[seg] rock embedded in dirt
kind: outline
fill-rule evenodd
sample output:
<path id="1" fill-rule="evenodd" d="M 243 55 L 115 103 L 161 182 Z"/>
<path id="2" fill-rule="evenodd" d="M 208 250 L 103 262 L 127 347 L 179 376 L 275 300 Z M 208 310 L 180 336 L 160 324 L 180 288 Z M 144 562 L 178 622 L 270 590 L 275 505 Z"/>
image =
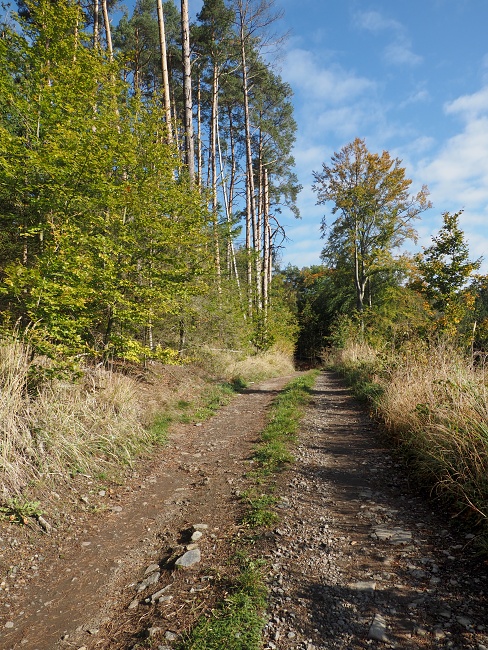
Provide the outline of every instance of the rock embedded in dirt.
<path id="1" fill-rule="evenodd" d="M 144 580 L 139 583 L 138 582 L 137 589 L 138 593 L 142 592 L 143 591 L 150 586 L 156 584 L 159 580 L 160 576 L 160 572 L 159 571 L 155 571 L 155 572 L 148 575 Z"/>
<path id="2" fill-rule="evenodd" d="M 179 558 L 175 561 L 175 568 L 180 569 L 190 568 L 201 561 L 201 553 L 199 548 L 193 548 L 185 553 Z"/>
<path id="3" fill-rule="evenodd" d="M 158 572 L 159 572 L 160 569 L 159 564 L 155 563 L 153 563 L 146 568 L 144 575 L 146 576 L 153 573 Z"/>
<path id="4" fill-rule="evenodd" d="M 372 640 L 380 641 L 384 642 L 388 641 L 386 634 L 386 622 L 383 616 L 376 614 L 370 627 L 368 634 L 368 638 Z"/>

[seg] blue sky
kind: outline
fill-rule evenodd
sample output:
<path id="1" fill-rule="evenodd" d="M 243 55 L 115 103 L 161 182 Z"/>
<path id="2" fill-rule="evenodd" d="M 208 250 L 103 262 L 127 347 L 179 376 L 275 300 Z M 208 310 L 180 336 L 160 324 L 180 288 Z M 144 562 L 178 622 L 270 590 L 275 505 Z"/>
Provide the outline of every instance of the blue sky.
<path id="1" fill-rule="evenodd" d="M 312 189 L 312 171 L 320 171 L 323 162 L 329 162 L 332 154 L 357 137 L 364 138 L 369 151 L 380 152 L 385 149 L 402 160 L 415 192 L 424 184 L 429 187 L 434 208 L 423 214 L 417 226 L 419 245 L 409 247 L 413 252 L 428 244 L 442 224 L 442 212 L 464 210 L 460 223 L 468 241 L 472 258 L 486 256 L 481 272 L 488 273 L 488 38 L 488 0 L 330 0 L 276 0 L 276 9 L 284 9 L 284 17 L 276 27 L 281 32 L 292 30 L 283 50 L 279 73 L 293 88 L 298 133 L 295 150 L 296 170 L 303 189 L 298 201 L 303 219 L 295 221 L 291 215 L 282 215 L 290 239 L 282 256 L 282 266 L 290 263 L 301 267 L 319 263 L 322 246 L 319 225 L 329 206 L 318 206 Z"/>

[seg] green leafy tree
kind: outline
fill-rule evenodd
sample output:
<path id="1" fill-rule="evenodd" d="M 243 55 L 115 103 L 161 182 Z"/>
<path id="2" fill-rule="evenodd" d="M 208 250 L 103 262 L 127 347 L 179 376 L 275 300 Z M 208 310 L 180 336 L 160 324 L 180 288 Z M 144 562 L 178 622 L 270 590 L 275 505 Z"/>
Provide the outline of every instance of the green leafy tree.
<path id="1" fill-rule="evenodd" d="M 400 160 L 391 158 L 387 150 L 380 154 L 370 153 L 366 147 L 364 140 L 358 138 L 333 155 L 331 165 L 323 164 L 322 172 L 314 172 L 315 182 L 314 186 L 318 199 L 318 204 L 333 203 L 332 214 L 337 216 L 330 226 L 323 219 L 322 230 L 328 241 L 321 256 L 336 269 L 347 269 L 354 287 L 357 310 L 363 311 L 366 301 L 368 285 L 393 264 L 393 252 L 407 239 L 416 239 L 416 233 L 411 223 L 425 210 L 431 207 L 428 197 L 428 189 L 424 186 L 415 196 L 409 193 L 411 182 L 406 176 Z"/>
<path id="2" fill-rule="evenodd" d="M 424 249 L 422 253 L 417 256 L 418 277 L 414 284 L 428 299 L 435 311 L 438 327 L 449 333 L 457 332 L 460 324 L 474 306 L 474 295 L 469 291 L 464 290 L 471 275 L 480 267 L 482 259 L 470 261 L 469 250 L 464 234 L 459 225 L 459 221 L 462 211 L 452 214 L 446 211 L 443 215 L 443 225 L 436 236 L 432 237 L 432 244 Z"/>
<path id="3" fill-rule="evenodd" d="M 10 321 L 18 321 L 31 332 L 37 347 L 48 353 L 79 353 L 87 350 L 104 356 L 122 356 L 137 359 L 150 351 L 143 334 L 177 310 L 195 294 L 206 290 L 202 279 L 207 263 L 208 215 L 200 195 L 174 174 L 179 152 L 165 141 L 164 110 L 155 102 L 141 101 L 120 78 L 118 65 L 107 62 L 101 53 L 84 43 L 79 8 L 66 2 L 52 3 L 41 0 L 31 8 L 29 22 L 22 24 L 24 35 L 9 31 L 0 42 L 0 56 L 6 64 L 2 69 L 1 86 L 9 90 L 10 111 L 3 114 L 0 123 L 0 222 L 10 244 L 2 269 L 1 296 Z"/>

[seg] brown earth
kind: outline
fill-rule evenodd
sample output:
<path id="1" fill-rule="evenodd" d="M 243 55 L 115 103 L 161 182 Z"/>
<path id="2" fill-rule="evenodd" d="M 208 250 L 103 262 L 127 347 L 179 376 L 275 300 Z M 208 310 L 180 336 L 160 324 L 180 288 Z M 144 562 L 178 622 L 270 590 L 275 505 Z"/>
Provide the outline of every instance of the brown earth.
<path id="1" fill-rule="evenodd" d="M 171 648 L 196 619 L 224 595 L 238 538 L 250 534 L 239 522 L 243 504 L 238 496 L 249 483 L 245 475 L 252 465 L 251 452 L 266 421 L 266 411 L 272 399 L 291 376 L 263 382 L 235 398 L 214 417 L 200 426 L 179 424 L 171 434 L 169 444 L 153 459 L 142 461 L 125 485 L 102 490 L 89 478 L 78 477 L 85 510 L 72 515 L 47 536 L 36 525 L 21 528 L 3 523 L 0 532 L 1 589 L 0 594 L 0 649 L 46 650 L 64 648 L 108 649 Z M 405 471 L 385 447 L 374 425 L 333 374 L 321 373 L 302 427 L 295 463 L 278 477 L 280 523 L 257 540 L 253 551 L 268 560 L 270 596 L 264 647 L 284 649 L 361 649 L 376 645 L 400 648 L 454 648 L 474 650 L 488 649 L 487 568 L 473 553 L 473 535 L 457 533 L 428 500 L 410 485 Z M 201 561 L 191 569 L 175 570 L 167 558 L 182 554 L 196 523 L 207 525 L 200 540 Z M 146 569 L 155 582 L 143 589 Z M 150 601 L 154 592 L 161 592 L 156 602 Z"/>

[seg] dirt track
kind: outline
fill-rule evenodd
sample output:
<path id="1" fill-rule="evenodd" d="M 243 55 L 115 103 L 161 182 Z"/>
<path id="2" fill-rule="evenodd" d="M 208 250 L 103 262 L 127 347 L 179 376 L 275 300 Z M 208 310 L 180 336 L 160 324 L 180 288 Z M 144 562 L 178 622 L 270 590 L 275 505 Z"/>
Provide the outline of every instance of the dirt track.
<path id="1" fill-rule="evenodd" d="M 403 470 L 383 447 L 372 424 L 333 374 L 322 373 L 302 428 L 296 463 L 279 477 L 280 523 L 261 540 L 258 552 L 269 560 L 270 605 L 265 647 L 284 649 L 358 649 L 376 645 L 401 648 L 456 648 L 482 650 L 488 646 L 487 569 L 470 556 L 471 537 L 456 538 L 444 519 L 432 512 L 432 506 L 411 490 Z M 267 405 L 289 378 L 268 381 L 237 397 L 203 426 L 183 425 L 172 434 L 169 445 L 156 459 L 141 465 L 130 483 L 98 499 L 108 507 L 94 514 L 82 513 L 71 525 L 47 537 L 33 531 L 22 536 L 5 524 L 0 533 L 2 572 L 9 574 L 2 584 L 0 649 L 46 650 L 55 648 L 132 649 L 150 633 L 152 647 L 170 647 L 201 612 L 221 596 L 218 578 L 233 550 L 232 541 L 243 532 L 237 523 L 241 506 L 237 495 L 244 487 L 251 449 L 265 423 Z M 209 526 L 198 544 L 203 558 L 196 568 L 178 572 L 164 569 L 170 550 L 188 542 L 187 531 L 197 522 Z M 157 565 L 157 582 L 138 593 L 146 570 Z M 151 602 L 150 595 L 167 587 L 160 603 Z"/>

